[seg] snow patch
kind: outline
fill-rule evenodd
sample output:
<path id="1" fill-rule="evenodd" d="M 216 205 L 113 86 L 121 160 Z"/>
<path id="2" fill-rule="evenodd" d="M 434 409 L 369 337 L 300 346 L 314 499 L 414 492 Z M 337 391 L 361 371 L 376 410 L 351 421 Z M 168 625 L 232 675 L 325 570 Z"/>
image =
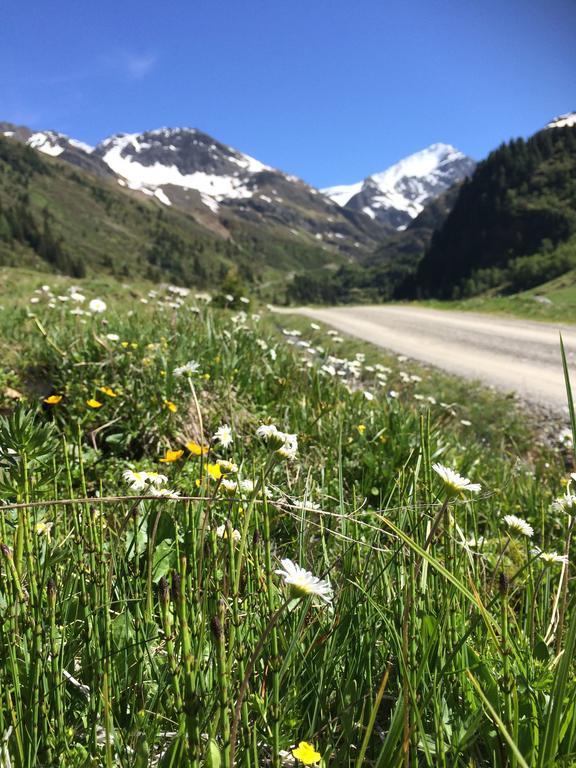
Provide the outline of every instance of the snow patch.
<path id="1" fill-rule="evenodd" d="M 165 205 L 169 206 L 173 205 L 172 204 L 170 200 L 165 193 L 161 188 L 157 188 L 154 192 L 154 196 L 161 202 Z"/>
<path id="2" fill-rule="evenodd" d="M 559 116 L 555 118 L 551 121 L 545 126 L 546 129 L 555 128 L 572 127 L 576 126 L 576 112 L 571 112 Z"/>
<path id="3" fill-rule="evenodd" d="M 214 198 L 207 194 L 201 192 L 201 200 L 209 209 L 215 213 L 218 213 L 220 207 L 218 203 Z"/>
<path id="4" fill-rule="evenodd" d="M 107 151 L 103 154 L 102 159 L 117 175 L 125 179 L 130 188 L 144 191 L 144 187 L 153 189 L 169 184 L 188 189 L 194 189 L 218 200 L 227 199 L 239 199 L 252 197 L 252 191 L 247 188 L 242 180 L 234 176 L 210 174 L 202 171 L 197 171 L 190 174 L 183 174 L 176 165 L 168 165 L 157 163 L 147 166 L 141 164 L 129 157 L 125 157 L 121 154 L 130 144 L 132 148 L 140 147 L 139 134 L 128 134 L 121 136 L 117 136 L 103 142 L 103 146 L 108 147 Z"/>
<path id="5" fill-rule="evenodd" d="M 348 185 L 340 185 L 322 189 L 321 192 L 326 196 L 339 205 L 344 206 L 348 203 L 350 199 L 361 191 L 364 182 L 359 182 Z"/>
<path id="6" fill-rule="evenodd" d="M 32 147 L 45 154 L 55 157 L 59 156 L 66 150 L 57 143 L 56 137 L 42 132 L 38 132 L 31 135 L 27 141 L 28 146 Z"/>
<path id="7" fill-rule="evenodd" d="M 68 138 L 67 140 L 70 145 L 87 153 L 90 154 L 94 151 L 94 147 L 83 142 L 72 138 Z"/>

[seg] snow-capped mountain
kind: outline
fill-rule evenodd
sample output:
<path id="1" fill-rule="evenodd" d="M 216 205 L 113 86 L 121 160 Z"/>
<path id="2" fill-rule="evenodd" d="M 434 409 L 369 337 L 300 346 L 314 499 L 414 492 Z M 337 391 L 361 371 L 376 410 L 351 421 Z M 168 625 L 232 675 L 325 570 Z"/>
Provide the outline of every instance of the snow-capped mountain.
<path id="1" fill-rule="evenodd" d="M 250 156 L 222 143 L 195 128 L 164 128 L 137 133 L 117 134 L 103 140 L 94 148 L 54 131 L 36 131 L 0 122 L 0 135 L 25 143 L 40 152 L 110 179 L 113 183 L 135 194 L 153 198 L 164 206 L 176 208 L 193 217 L 201 226 L 226 239 L 241 226 L 284 241 L 295 251 L 304 247 L 336 252 L 357 259 L 372 251 L 387 232 L 382 225 L 360 212 L 344 209 L 298 178 L 271 167 Z"/>
<path id="2" fill-rule="evenodd" d="M 427 203 L 437 198 L 452 186 L 472 173 L 476 163 L 451 145 L 436 143 L 421 151 L 411 155 L 384 171 L 367 177 L 364 181 L 353 184 L 330 187 L 321 191 L 339 205 L 352 210 L 360 211 L 383 224 L 398 230 L 405 229 L 408 224 L 421 213 Z"/>
<path id="3" fill-rule="evenodd" d="M 119 134 L 106 139 L 99 144 L 94 151 L 129 188 L 144 191 L 151 191 L 166 205 L 172 204 L 164 187 L 175 187 L 199 191 L 203 202 L 212 210 L 216 212 L 219 203 L 225 200 L 251 198 L 254 192 L 251 183 L 255 175 L 272 169 L 255 159 L 222 144 L 206 134 L 192 128 L 164 128 L 137 134 Z"/>
<path id="4" fill-rule="evenodd" d="M 545 129 L 555 128 L 572 127 L 576 126 L 576 112 L 571 112 L 559 116 L 555 118 L 546 125 Z"/>

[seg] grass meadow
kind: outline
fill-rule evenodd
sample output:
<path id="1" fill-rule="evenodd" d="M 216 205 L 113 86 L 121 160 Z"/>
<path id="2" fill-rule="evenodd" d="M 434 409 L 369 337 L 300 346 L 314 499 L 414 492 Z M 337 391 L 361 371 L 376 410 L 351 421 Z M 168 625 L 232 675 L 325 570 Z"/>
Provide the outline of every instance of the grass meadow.
<path id="1" fill-rule="evenodd" d="M 123 766 L 127 768 L 312 765 L 353 767 L 540 768 L 576 765 L 576 616 L 570 548 L 575 507 L 571 434 L 535 420 L 513 400 L 346 339 L 306 320 L 280 316 L 241 297 L 209 296 L 170 287 L 107 285 L 104 280 L 73 286 L 63 279 L 3 270 L 0 329 L 0 768 Z"/>

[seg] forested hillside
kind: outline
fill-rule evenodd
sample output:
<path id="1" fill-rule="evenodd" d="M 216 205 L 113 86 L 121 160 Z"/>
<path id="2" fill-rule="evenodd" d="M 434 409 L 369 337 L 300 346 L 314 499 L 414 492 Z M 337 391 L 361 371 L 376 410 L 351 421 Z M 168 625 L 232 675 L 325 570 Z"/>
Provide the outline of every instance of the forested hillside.
<path id="1" fill-rule="evenodd" d="M 78 169 L 55 158 L 46 158 L 33 149 L 8 139 L 0 139 L 0 265 L 29 266 L 45 271 L 59 272 L 77 277 L 102 272 L 123 277 L 136 276 L 154 281 L 169 280 L 182 284 L 200 287 L 221 283 L 231 271 L 243 281 L 256 284 L 271 274 L 280 274 L 309 264 L 317 268 L 327 263 L 342 260 L 339 254 L 318 245 L 286 239 L 282 232 L 269 225 L 230 221 L 228 230 L 217 232 L 203 226 L 191 216 Z"/>
<path id="2" fill-rule="evenodd" d="M 476 294 L 494 286 L 509 292 L 531 287 L 570 269 L 576 256 L 574 244 L 570 242 L 576 231 L 576 127 L 561 127 L 542 131 L 527 140 L 517 139 L 501 146 L 478 165 L 473 177 L 464 183 L 452 209 L 444 224 L 435 234 L 414 278 L 407 281 L 400 292 L 404 295 L 452 298 Z"/>

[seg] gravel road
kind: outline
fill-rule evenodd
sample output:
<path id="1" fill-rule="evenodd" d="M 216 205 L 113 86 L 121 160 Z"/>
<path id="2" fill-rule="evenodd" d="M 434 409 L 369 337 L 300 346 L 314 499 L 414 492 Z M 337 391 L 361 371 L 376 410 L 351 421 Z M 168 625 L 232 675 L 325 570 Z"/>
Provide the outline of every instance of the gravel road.
<path id="1" fill-rule="evenodd" d="M 563 338 L 571 371 L 574 372 L 576 357 L 576 325 L 546 324 L 473 313 L 395 306 L 351 306 L 324 309 L 302 308 L 288 310 L 328 324 L 334 328 L 382 347 L 467 378 L 480 380 L 507 392 L 515 392 L 524 399 L 541 404 L 558 412 L 566 410 L 566 398 L 559 343 L 559 331 Z M 576 391 L 576 375 L 572 385 Z"/>

